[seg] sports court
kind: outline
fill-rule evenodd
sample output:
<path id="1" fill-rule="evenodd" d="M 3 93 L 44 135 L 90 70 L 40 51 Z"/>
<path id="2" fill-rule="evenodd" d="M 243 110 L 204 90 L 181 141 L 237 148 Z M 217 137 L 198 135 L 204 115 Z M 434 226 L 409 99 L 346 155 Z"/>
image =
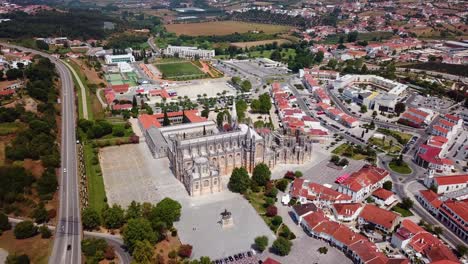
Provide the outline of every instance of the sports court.
<path id="1" fill-rule="evenodd" d="M 134 72 L 129 72 L 127 73 L 116 73 L 106 74 L 106 80 L 112 85 L 117 85 L 128 84 L 131 86 L 136 86 L 137 84 L 138 77 L 137 76 Z"/>

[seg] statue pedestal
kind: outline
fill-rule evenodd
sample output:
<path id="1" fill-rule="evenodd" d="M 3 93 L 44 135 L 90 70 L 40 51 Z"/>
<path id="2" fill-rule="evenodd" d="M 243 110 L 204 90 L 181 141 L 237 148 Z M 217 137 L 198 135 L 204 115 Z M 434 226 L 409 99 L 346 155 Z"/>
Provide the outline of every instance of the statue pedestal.
<path id="1" fill-rule="evenodd" d="M 232 219 L 232 214 L 225 209 L 225 211 L 220 215 L 222 216 L 221 223 L 223 229 L 226 228 L 228 228 L 234 225 L 233 218 Z"/>

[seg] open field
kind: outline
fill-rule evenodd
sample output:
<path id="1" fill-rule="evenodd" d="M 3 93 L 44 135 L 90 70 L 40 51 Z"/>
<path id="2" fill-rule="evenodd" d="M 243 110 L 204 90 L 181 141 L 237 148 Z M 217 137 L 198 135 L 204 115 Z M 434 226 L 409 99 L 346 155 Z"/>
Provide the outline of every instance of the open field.
<path id="1" fill-rule="evenodd" d="M 204 73 L 197 67 L 193 64 L 189 62 L 175 62 L 177 63 L 156 64 L 156 66 L 161 73 L 162 73 L 163 77 L 168 79 L 184 77 L 184 76 L 191 77 L 197 77 L 199 78 L 204 76 Z"/>
<path id="2" fill-rule="evenodd" d="M 0 238 L 0 248 L 2 248 L 9 252 L 11 255 L 15 254 L 19 255 L 23 254 L 27 254 L 29 256 L 31 263 L 38 264 L 47 264 L 49 252 L 52 244 L 52 239 L 42 239 L 40 235 L 37 235 L 31 238 L 25 239 L 15 239 L 12 229 L 8 231 L 4 231 Z"/>
<path id="3" fill-rule="evenodd" d="M 248 47 L 248 48 L 261 45 L 270 44 L 271 44 L 275 42 L 279 45 L 286 43 L 290 43 L 290 41 L 285 39 L 274 39 L 272 40 L 255 41 L 245 42 L 237 42 L 231 43 L 231 45 L 236 47 L 243 48 Z"/>
<path id="4" fill-rule="evenodd" d="M 374 137 L 369 139 L 369 143 L 377 146 L 385 151 L 389 153 L 395 153 L 400 152 L 402 148 L 393 140 L 391 139 L 387 139 L 383 140 Z M 392 141 L 392 143 L 389 142 Z"/>
<path id="5" fill-rule="evenodd" d="M 332 151 L 332 153 L 337 155 L 342 156 L 348 157 L 355 160 L 361 160 L 365 158 L 366 158 L 366 156 L 362 154 L 356 152 L 354 147 L 346 143 L 343 143 Z"/>
<path id="6" fill-rule="evenodd" d="M 167 31 L 176 33 L 178 35 L 200 36 L 221 35 L 227 35 L 235 33 L 244 33 L 255 30 L 262 31 L 267 34 L 271 34 L 280 33 L 288 31 L 292 27 L 286 26 L 255 23 L 242 22 L 238 21 L 217 21 L 213 22 L 194 23 L 180 24 L 170 24 L 165 26 Z"/>

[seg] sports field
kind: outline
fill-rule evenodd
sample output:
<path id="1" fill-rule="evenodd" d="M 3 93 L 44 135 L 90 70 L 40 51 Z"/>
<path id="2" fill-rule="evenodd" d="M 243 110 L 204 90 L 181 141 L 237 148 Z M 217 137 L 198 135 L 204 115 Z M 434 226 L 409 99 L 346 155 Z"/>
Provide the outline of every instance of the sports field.
<path id="1" fill-rule="evenodd" d="M 237 21 L 216 21 L 212 22 L 193 23 L 179 24 L 171 24 L 165 25 L 167 31 L 175 33 L 178 35 L 201 36 L 222 35 L 227 35 L 235 33 L 245 33 L 251 31 L 262 31 L 267 34 L 283 33 L 287 31 L 291 28 L 290 26 L 274 25 L 268 24 L 252 23 Z"/>
<path id="2" fill-rule="evenodd" d="M 188 79 L 203 78 L 205 75 L 201 70 L 190 62 L 177 62 L 173 63 L 164 63 L 155 65 L 162 74 L 164 79 Z"/>

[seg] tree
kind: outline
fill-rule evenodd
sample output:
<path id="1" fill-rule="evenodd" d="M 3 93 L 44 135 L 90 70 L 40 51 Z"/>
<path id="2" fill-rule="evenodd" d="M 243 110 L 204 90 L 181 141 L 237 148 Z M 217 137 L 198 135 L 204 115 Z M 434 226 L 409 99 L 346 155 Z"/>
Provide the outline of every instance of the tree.
<path id="1" fill-rule="evenodd" d="M 344 159 L 341 159 L 338 165 L 342 167 L 346 166 L 350 163 L 349 162 L 346 158 L 342 158 Z"/>
<path id="2" fill-rule="evenodd" d="M 266 211 L 266 215 L 269 217 L 273 217 L 277 215 L 278 210 L 276 206 L 272 205 L 271 205 L 267 207 Z"/>
<path id="3" fill-rule="evenodd" d="M 259 236 L 254 239 L 256 249 L 262 252 L 265 250 L 268 245 L 268 237 L 266 236 Z"/>
<path id="4" fill-rule="evenodd" d="M 126 219 L 133 219 L 142 217 L 142 211 L 141 204 L 137 202 L 133 201 L 132 201 L 130 205 L 128 207 L 126 211 Z"/>
<path id="5" fill-rule="evenodd" d="M 268 181 L 269 181 L 271 176 L 271 172 L 269 168 L 266 164 L 262 163 L 261 163 L 257 165 L 256 165 L 253 171 L 252 175 L 252 179 L 257 185 L 261 186 L 265 186 Z"/>
<path id="6" fill-rule="evenodd" d="M 302 172 L 298 170 L 299 171 L 295 171 L 295 173 L 294 173 L 296 178 L 299 178 L 303 176 L 303 173 Z"/>
<path id="7" fill-rule="evenodd" d="M 18 79 L 23 77 L 23 71 L 19 69 L 15 69 L 13 68 L 6 71 L 6 75 L 8 80 L 13 80 Z"/>
<path id="8" fill-rule="evenodd" d="M 46 239 L 51 237 L 52 235 L 52 233 L 49 228 L 45 225 L 42 225 L 39 227 L 39 231 L 41 235 L 41 238 L 45 238 Z"/>
<path id="9" fill-rule="evenodd" d="M 158 239 L 157 234 L 153 230 L 150 223 L 147 219 L 141 218 L 136 219 L 130 219 L 127 224 L 123 230 L 123 239 L 125 244 L 128 248 L 130 252 L 133 252 L 136 246 L 137 242 L 148 241 L 152 243 L 156 243 Z"/>
<path id="10" fill-rule="evenodd" d="M 178 251 L 178 255 L 182 258 L 190 258 L 192 254 L 192 246 L 188 244 L 183 244 L 179 247 Z"/>
<path id="11" fill-rule="evenodd" d="M 465 245 L 461 244 L 460 244 L 456 246 L 456 250 L 458 251 L 459 255 L 463 256 L 467 254 L 468 250 L 468 249 Z"/>
<path id="12" fill-rule="evenodd" d="M 5 231 L 10 229 L 11 228 L 11 224 L 9 222 L 8 216 L 6 214 L 2 213 L 0 213 L 0 231 Z"/>
<path id="13" fill-rule="evenodd" d="M 404 112 L 405 112 L 406 108 L 406 105 L 404 103 L 400 102 L 399 102 L 395 104 L 395 113 L 397 113 L 399 115 Z"/>
<path id="14" fill-rule="evenodd" d="M 412 208 L 414 203 L 410 198 L 406 197 L 402 199 L 401 207 L 404 209 L 408 210 Z"/>
<path id="15" fill-rule="evenodd" d="M 142 240 L 144 241 L 136 241 L 134 249 L 132 256 L 135 262 L 141 264 L 149 264 L 153 263 L 153 251 L 154 249 L 151 243 L 147 240 Z"/>
<path id="16" fill-rule="evenodd" d="M 392 181 L 387 181 L 383 183 L 383 188 L 390 191 L 392 190 L 393 185 Z"/>
<path id="17" fill-rule="evenodd" d="M 13 255 L 8 255 L 7 260 L 6 258 L 5 264 L 29 264 L 30 262 L 29 256 L 25 254 L 19 255 L 19 256 L 15 254 Z"/>
<path id="18" fill-rule="evenodd" d="M 439 226 L 435 226 L 433 229 L 433 233 L 438 236 L 440 236 L 443 232 L 443 228 Z"/>
<path id="19" fill-rule="evenodd" d="M 249 188 L 250 184 L 250 179 L 248 173 L 245 168 L 241 167 L 242 168 L 234 168 L 234 169 L 229 180 L 228 187 L 230 191 L 240 193 L 244 193 Z"/>
<path id="20" fill-rule="evenodd" d="M 340 160 L 340 157 L 337 155 L 332 155 L 331 159 L 330 161 L 335 164 L 338 164 Z"/>
<path id="21" fill-rule="evenodd" d="M 132 99 L 132 107 L 135 108 L 137 107 L 137 100 L 135 94 Z"/>
<path id="22" fill-rule="evenodd" d="M 169 126 L 171 123 L 167 113 L 167 110 L 164 110 L 163 123 L 162 125 L 165 126 Z"/>
<path id="23" fill-rule="evenodd" d="M 318 250 L 319 253 L 322 254 L 327 254 L 328 250 L 328 248 L 326 247 L 320 247 Z"/>
<path id="24" fill-rule="evenodd" d="M 289 183 L 289 181 L 285 179 L 281 179 L 276 182 L 276 187 L 283 192 L 285 192 L 286 189 Z"/>
<path id="25" fill-rule="evenodd" d="M 251 82 L 248 80 L 244 80 L 243 82 L 242 80 L 241 86 L 241 90 L 244 92 L 249 92 L 251 90 L 252 86 Z"/>
<path id="26" fill-rule="evenodd" d="M 287 239 L 283 237 L 278 237 L 274 242 L 272 246 L 273 251 L 278 255 L 283 256 L 284 256 L 288 255 L 291 249 L 292 243 L 292 242 Z"/>
<path id="27" fill-rule="evenodd" d="M 32 237 L 36 235 L 37 233 L 37 228 L 32 221 L 24 221 L 17 224 L 16 225 L 14 229 L 14 234 L 17 239 L 23 239 Z"/>
<path id="28" fill-rule="evenodd" d="M 241 82 L 241 78 L 237 76 L 233 76 L 231 79 L 231 82 L 234 84 L 239 84 Z"/>
<path id="29" fill-rule="evenodd" d="M 360 111 L 361 113 L 365 113 L 369 110 L 367 110 L 367 106 L 363 104 L 364 105 L 361 105 Z"/>
<path id="30" fill-rule="evenodd" d="M 119 205 L 115 204 L 111 207 L 106 206 L 103 210 L 102 215 L 104 226 L 107 228 L 113 229 L 120 228 L 124 223 L 125 219 L 124 214 L 124 210 Z"/>
<path id="31" fill-rule="evenodd" d="M 277 226 L 281 225 L 283 221 L 282 222 L 282 217 L 277 215 L 278 216 L 274 216 L 271 221 L 273 225 Z"/>
<path id="32" fill-rule="evenodd" d="M 87 207 L 83 209 L 82 214 L 82 220 L 83 228 L 89 230 L 93 230 L 99 227 L 100 223 L 100 217 L 97 211 L 94 209 L 90 207 Z"/>
<path id="33" fill-rule="evenodd" d="M 48 221 L 48 214 L 46 209 L 45 208 L 43 203 L 40 203 L 37 208 L 35 208 L 32 214 L 32 216 L 35 220 L 36 223 L 40 224 Z"/>
<path id="34" fill-rule="evenodd" d="M 104 258 L 108 260 L 112 260 L 115 259 L 115 251 L 113 247 L 114 246 L 107 245 L 107 246 L 104 251 Z"/>
<path id="35" fill-rule="evenodd" d="M 149 217 L 152 223 L 162 222 L 166 224 L 167 227 L 172 227 L 174 222 L 179 220 L 181 213 L 181 204 L 178 202 L 169 198 L 165 198 L 159 202 L 152 210 Z"/>
<path id="36" fill-rule="evenodd" d="M 37 48 L 41 49 L 42 50 L 49 50 L 49 46 L 45 41 L 41 40 L 36 40 L 36 44 Z"/>

